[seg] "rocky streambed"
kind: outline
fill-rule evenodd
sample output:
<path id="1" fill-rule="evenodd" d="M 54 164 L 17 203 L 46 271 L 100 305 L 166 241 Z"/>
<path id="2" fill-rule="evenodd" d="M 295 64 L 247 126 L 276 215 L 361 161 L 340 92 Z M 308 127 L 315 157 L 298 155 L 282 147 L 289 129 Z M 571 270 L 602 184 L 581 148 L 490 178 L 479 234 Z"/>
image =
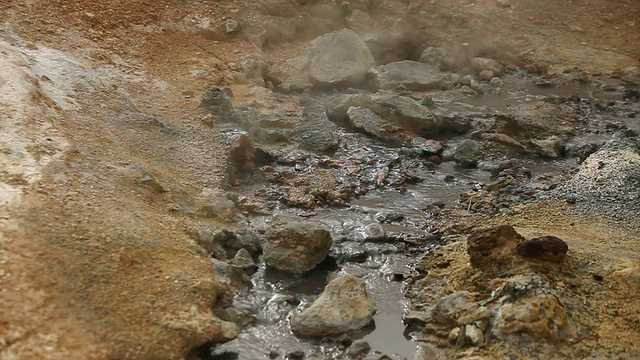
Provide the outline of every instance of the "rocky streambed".
<path id="1" fill-rule="evenodd" d="M 467 59 L 464 65 L 446 65 L 446 54 L 430 47 L 418 61 L 402 61 L 376 67 L 356 35 L 346 30 L 325 35 L 311 43 L 308 57 L 292 60 L 290 68 L 272 74 L 272 87 L 289 93 L 265 91 L 261 100 L 238 106 L 231 89 L 211 88 L 203 97 L 202 105 L 211 113 L 201 120 L 225 133 L 229 143 L 229 192 L 214 199 L 200 211 L 227 221 L 228 228 L 202 227 L 197 238 L 213 257 L 214 274 L 236 294 L 217 310 L 218 317 L 245 327 L 236 339 L 224 344 L 197 350 L 202 359 L 312 358 L 425 359 L 473 356 L 495 350 L 498 354 L 587 356 L 592 349 L 576 345 L 589 334 L 594 311 L 578 299 L 576 280 L 581 274 L 575 259 L 565 260 L 568 244 L 552 235 L 526 239 L 508 224 L 493 229 L 528 205 L 559 203 L 577 213 L 598 213 L 637 231 L 638 197 L 638 90 L 632 79 L 593 79 L 575 70 L 556 77 L 543 77 L 535 66 L 483 58 Z M 341 67 L 333 69 L 334 55 L 341 59 Z"/>

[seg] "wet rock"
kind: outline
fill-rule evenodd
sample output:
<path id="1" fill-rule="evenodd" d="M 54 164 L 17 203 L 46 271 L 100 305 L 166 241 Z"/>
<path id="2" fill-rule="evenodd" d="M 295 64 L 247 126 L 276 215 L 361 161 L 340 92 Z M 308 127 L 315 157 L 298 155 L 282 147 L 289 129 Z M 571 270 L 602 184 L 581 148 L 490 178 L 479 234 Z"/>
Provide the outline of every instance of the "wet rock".
<path id="1" fill-rule="evenodd" d="M 491 70 L 494 76 L 501 76 L 503 73 L 503 67 L 500 63 L 495 60 L 486 58 L 476 57 L 471 60 L 471 67 L 477 74 L 485 70 Z"/>
<path id="2" fill-rule="evenodd" d="M 344 333 L 362 328 L 370 323 L 375 312 L 375 303 L 368 292 L 364 281 L 349 274 L 345 274 L 329 283 L 323 292 L 313 303 L 309 308 L 291 317 L 291 329 L 296 334 L 312 336 L 323 336 Z"/>
<path id="3" fill-rule="evenodd" d="M 285 354 L 285 359 L 296 360 L 301 360 L 305 358 L 305 352 L 300 350 L 296 350 L 296 351 L 289 352 Z"/>
<path id="4" fill-rule="evenodd" d="M 256 254 L 262 251 L 262 245 L 260 239 L 258 235 L 254 230 L 250 229 L 236 229 L 231 236 L 227 242 L 225 242 L 225 245 L 232 249 L 245 249 L 251 254 Z"/>
<path id="5" fill-rule="evenodd" d="M 553 236 L 541 236 L 543 237 L 534 238 L 518 244 L 515 251 L 521 256 L 533 259 L 557 263 L 562 263 L 566 256 L 568 249 L 568 245 L 562 240 Z"/>
<path id="6" fill-rule="evenodd" d="M 316 224 L 309 222 L 287 222 L 274 225 L 266 231 L 266 243 L 264 249 L 264 260 L 267 265 L 277 269 L 294 273 L 303 273 L 312 269 L 323 260 L 328 254 L 333 242 L 329 231 L 321 228 Z"/>
<path id="7" fill-rule="evenodd" d="M 391 121 L 384 119 L 368 108 L 362 107 L 350 107 L 347 111 L 347 115 L 350 122 L 355 128 L 362 130 L 369 134 L 373 135 L 380 138 L 386 138 L 402 129 L 394 125 Z"/>
<path id="8" fill-rule="evenodd" d="M 233 94 L 229 88 L 224 88 L 212 87 L 203 93 L 200 105 L 202 107 L 209 111 L 212 115 L 217 116 L 222 116 L 226 115 L 233 109 L 232 100 Z"/>
<path id="9" fill-rule="evenodd" d="M 521 235 L 517 233 L 513 227 L 509 225 L 503 225 L 491 228 L 475 231 L 467 238 L 467 253 L 469 254 L 471 265 L 477 268 L 494 267 L 498 267 L 506 262 L 513 257 L 517 245 L 525 240 Z"/>
<path id="10" fill-rule="evenodd" d="M 450 356 L 437 347 L 430 343 L 421 343 L 419 346 L 417 351 L 412 360 L 443 360 L 450 359 Z"/>
<path id="11" fill-rule="evenodd" d="M 460 165 L 466 167 L 472 167 L 476 165 L 481 156 L 481 149 L 480 145 L 477 141 L 471 140 L 465 140 L 456 147 L 455 151 L 453 156 L 455 161 Z"/>
<path id="12" fill-rule="evenodd" d="M 380 240 L 384 240 L 385 238 L 386 232 L 383 226 L 377 223 L 371 223 L 365 227 L 364 232 L 365 236 L 365 240 L 373 241 Z"/>
<path id="13" fill-rule="evenodd" d="M 536 139 L 531 139 L 531 144 L 534 152 L 542 156 L 554 159 L 558 157 L 561 153 L 562 147 L 562 140 L 558 137 L 554 135 L 542 140 Z"/>
<path id="14" fill-rule="evenodd" d="M 388 93 L 377 93 L 373 94 L 358 94 L 344 95 L 335 103 L 330 106 L 328 110 L 329 119 L 340 121 L 344 120 L 348 118 L 347 113 L 350 107 L 360 107 L 369 109 L 382 118 L 390 121 L 393 125 L 407 130 L 419 132 L 421 134 L 433 133 L 451 129 L 453 125 L 449 122 L 437 118 L 430 109 L 422 105 L 418 102 L 410 98 Z"/>
<path id="15" fill-rule="evenodd" d="M 530 151 L 525 145 L 506 134 L 500 133 L 482 133 L 481 135 L 482 139 L 493 141 L 509 146 L 513 148 L 522 152 L 528 153 Z"/>
<path id="16" fill-rule="evenodd" d="M 212 263 L 213 273 L 216 279 L 222 282 L 228 284 L 232 288 L 236 288 L 250 284 L 250 280 L 242 267 L 230 264 L 224 261 L 213 258 L 211 259 Z"/>
<path id="17" fill-rule="evenodd" d="M 353 358 L 356 358 L 368 352 L 371 348 L 371 347 L 367 341 L 363 340 L 356 340 L 350 345 L 347 354 Z"/>
<path id="18" fill-rule="evenodd" d="M 239 249 L 231 261 L 232 265 L 238 266 L 242 268 L 249 273 L 253 273 L 257 270 L 258 266 L 254 261 L 250 253 L 245 249 Z"/>
<path id="19" fill-rule="evenodd" d="M 311 151 L 320 152 L 335 148 L 338 144 L 338 128 L 336 124 L 330 121 L 324 111 L 307 113 L 303 119 L 297 122 L 293 130 L 290 132 L 289 137 L 298 143 L 302 149 Z"/>
<path id="20" fill-rule="evenodd" d="M 370 69 L 369 72 L 377 89 L 388 90 L 393 90 L 399 88 L 411 91 L 419 91 L 439 88 L 443 80 L 443 75 L 437 67 L 429 64 L 407 60 L 379 66 Z"/>
<path id="21" fill-rule="evenodd" d="M 420 137 L 414 138 L 411 142 L 411 146 L 419 151 L 425 155 L 432 155 L 439 154 L 443 151 L 444 147 L 441 142 L 435 140 L 427 139 Z"/>

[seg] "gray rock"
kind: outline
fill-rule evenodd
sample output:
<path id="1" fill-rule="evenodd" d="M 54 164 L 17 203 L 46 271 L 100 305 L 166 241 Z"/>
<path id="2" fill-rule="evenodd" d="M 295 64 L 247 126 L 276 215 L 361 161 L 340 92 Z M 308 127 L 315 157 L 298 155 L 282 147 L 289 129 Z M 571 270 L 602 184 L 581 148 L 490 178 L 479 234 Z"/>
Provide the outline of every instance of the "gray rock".
<path id="1" fill-rule="evenodd" d="M 342 29 L 319 37 L 312 41 L 311 46 L 311 50 L 308 56 L 309 75 L 311 83 L 315 85 L 332 85 L 355 84 L 365 79 L 366 73 L 375 63 L 374 59 L 365 43 L 358 37 L 356 33 L 348 29 Z"/>
<path id="2" fill-rule="evenodd" d="M 481 149 L 480 145 L 477 141 L 473 140 L 465 140 L 456 147 L 454 155 L 454 159 L 459 165 L 467 167 L 472 167 L 476 165 L 481 156 Z"/>
<path id="3" fill-rule="evenodd" d="M 379 66 L 370 69 L 368 73 L 372 76 L 376 89 L 393 90 L 400 87 L 407 90 L 416 91 L 434 89 L 439 88 L 443 81 L 443 75 L 436 66 L 419 62 L 406 60 Z"/>
<path id="4" fill-rule="evenodd" d="M 312 269 L 323 260 L 328 254 L 333 242 L 330 233 L 326 230 L 311 222 L 287 222 L 273 225 L 266 233 L 266 243 L 264 249 L 264 260 L 267 265 L 277 269 L 294 273 L 303 273 Z"/>
<path id="5" fill-rule="evenodd" d="M 396 126 L 409 131 L 414 131 L 422 135 L 436 133 L 442 131 L 454 130 L 458 126 L 450 118 L 437 118 L 430 109 L 422 105 L 413 99 L 389 93 L 377 93 L 375 94 L 356 94 L 344 95 L 335 103 L 331 105 L 328 110 L 329 119 L 342 121 L 348 118 L 348 110 L 352 107 L 360 107 L 369 109 L 385 120 Z"/>
<path id="6" fill-rule="evenodd" d="M 235 238 L 228 241 L 224 244 L 233 249 L 245 249 L 251 254 L 255 254 L 260 252 L 262 248 L 262 243 L 261 245 L 260 239 L 256 232 L 250 229 L 238 229 L 234 231 Z"/>
<path id="7" fill-rule="evenodd" d="M 245 249 L 239 249 L 231 261 L 233 265 L 240 267 L 245 270 L 251 273 L 257 271 L 257 265 L 254 261 L 250 253 Z"/>
<path id="8" fill-rule="evenodd" d="M 620 71 L 621 75 L 621 79 L 627 82 L 634 83 L 640 83 L 640 68 L 633 66 L 624 68 Z"/>
<path id="9" fill-rule="evenodd" d="M 251 173 L 255 168 L 255 148 L 253 142 L 246 132 L 242 131 L 235 131 L 227 134 L 225 141 L 228 148 L 228 159 L 227 166 L 229 183 L 233 185 L 237 185 L 244 174 Z"/>
<path id="10" fill-rule="evenodd" d="M 215 197 L 206 205 L 201 208 L 200 211 L 204 216 L 218 218 L 228 220 L 232 219 L 236 213 L 237 209 L 235 208 L 235 204 L 230 200 L 225 197 Z"/>
<path id="11" fill-rule="evenodd" d="M 355 341 L 350 345 L 347 354 L 353 358 L 356 358 L 368 352 L 371 348 L 370 344 L 366 341 L 361 339 Z"/>
<path id="12" fill-rule="evenodd" d="M 224 261 L 213 258 L 211 259 L 212 263 L 213 273 L 216 279 L 227 284 L 233 288 L 237 288 L 241 286 L 246 286 L 251 283 L 249 278 L 242 267 L 230 264 Z"/>
<path id="13" fill-rule="evenodd" d="M 442 152 L 444 148 L 441 142 L 437 141 L 438 140 L 427 139 L 420 137 L 412 139 L 411 144 L 412 146 L 423 154 L 429 155 L 438 154 Z"/>
<path id="14" fill-rule="evenodd" d="M 300 147 L 306 150 L 320 152 L 335 148 L 338 144 L 338 128 L 336 124 L 330 121 L 324 111 L 319 111 L 305 114 L 304 118 L 299 120 L 289 135 L 291 139 L 299 143 Z"/>
<path id="15" fill-rule="evenodd" d="M 133 180 L 134 182 L 143 186 L 149 189 L 155 193 L 162 193 L 167 191 L 156 179 L 154 175 L 145 167 L 137 163 L 133 163 L 126 166 L 125 171 L 126 176 Z"/>
<path id="16" fill-rule="evenodd" d="M 212 87 L 204 92 L 202 96 L 200 106 L 211 112 L 212 115 L 219 116 L 223 116 L 229 113 L 233 109 L 232 103 L 232 99 L 233 95 L 230 89 L 224 88 Z"/>
<path id="17" fill-rule="evenodd" d="M 362 107 L 350 107 L 347 111 L 347 115 L 350 122 L 355 128 L 362 130 L 369 134 L 373 135 L 380 138 L 385 138 L 395 133 L 401 129 L 393 125 L 391 121 L 384 119 L 368 108 Z"/>
<path id="18" fill-rule="evenodd" d="M 531 144 L 534 152 L 542 156 L 555 159 L 560 155 L 562 148 L 562 141 L 558 136 L 553 135 L 545 139 L 532 139 Z"/>
<path id="19" fill-rule="evenodd" d="M 476 57 L 471 60 L 471 67 L 476 73 L 480 73 L 485 70 L 489 70 L 493 72 L 494 76 L 501 76 L 503 73 L 503 67 L 500 63 L 495 60 L 486 58 Z"/>
<path id="20" fill-rule="evenodd" d="M 292 331 L 297 334 L 311 336 L 324 336 L 332 334 L 340 334 L 360 329 L 369 324 L 375 312 L 375 303 L 368 292 L 364 281 L 349 274 L 345 274 L 329 283 L 323 292 L 313 303 L 310 307 L 299 313 L 292 316 L 290 322 Z"/>
<path id="21" fill-rule="evenodd" d="M 504 86 L 504 84 L 503 80 L 499 77 L 493 77 L 490 81 L 493 86 L 497 88 L 500 88 Z"/>
<path id="22" fill-rule="evenodd" d="M 464 327 L 464 331 L 465 341 L 469 344 L 475 346 L 479 345 L 483 343 L 484 343 L 484 335 L 483 333 L 477 326 L 473 325 L 467 325 Z"/>
<path id="23" fill-rule="evenodd" d="M 456 56 L 450 51 L 444 48 L 438 47 L 429 47 L 424 50 L 420 57 L 418 61 L 435 66 L 442 70 L 451 70 L 456 68 L 462 59 L 460 55 Z"/>
<path id="24" fill-rule="evenodd" d="M 478 75 L 481 81 L 490 81 L 493 77 L 494 79 L 494 73 L 492 70 L 486 69 L 481 71 L 480 72 Z"/>
<path id="25" fill-rule="evenodd" d="M 237 21 L 232 19 L 228 19 L 225 23 L 226 32 L 229 33 L 237 32 L 239 29 L 239 25 Z"/>
<path id="26" fill-rule="evenodd" d="M 432 317 L 434 322 L 445 325 L 449 325 L 452 327 L 457 324 L 458 319 L 460 315 L 466 312 L 473 307 L 476 306 L 471 300 L 471 294 L 467 291 L 456 291 L 456 292 L 438 299 L 434 307 Z"/>

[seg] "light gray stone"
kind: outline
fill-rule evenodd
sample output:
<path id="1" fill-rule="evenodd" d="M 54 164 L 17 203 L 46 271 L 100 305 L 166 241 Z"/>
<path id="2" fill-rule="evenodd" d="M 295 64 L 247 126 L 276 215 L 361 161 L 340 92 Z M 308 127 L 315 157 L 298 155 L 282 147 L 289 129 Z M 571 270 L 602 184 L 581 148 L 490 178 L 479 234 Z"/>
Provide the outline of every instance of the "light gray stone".
<path id="1" fill-rule="evenodd" d="M 434 89 L 438 89 L 443 82 L 443 75 L 436 66 L 424 63 L 407 60 L 392 63 L 372 68 L 369 72 L 373 79 L 376 88 L 386 90 L 393 90 L 400 87 L 407 90 L 416 91 Z"/>
<path id="2" fill-rule="evenodd" d="M 332 334 L 340 334 L 360 329 L 369 324 L 375 312 L 375 303 L 366 288 L 366 282 L 349 274 L 345 274 L 329 283 L 323 292 L 313 303 L 310 307 L 299 313 L 292 316 L 290 322 L 292 331 L 297 334 L 311 336 L 324 336 Z"/>
<path id="3" fill-rule="evenodd" d="M 277 269 L 294 273 L 303 273 L 312 269 L 323 260 L 328 254 L 333 242 L 330 234 L 328 230 L 321 228 L 316 223 L 306 222 L 287 222 L 274 225 L 267 230 L 266 237 L 266 243 L 264 249 L 264 260 L 267 265 Z"/>

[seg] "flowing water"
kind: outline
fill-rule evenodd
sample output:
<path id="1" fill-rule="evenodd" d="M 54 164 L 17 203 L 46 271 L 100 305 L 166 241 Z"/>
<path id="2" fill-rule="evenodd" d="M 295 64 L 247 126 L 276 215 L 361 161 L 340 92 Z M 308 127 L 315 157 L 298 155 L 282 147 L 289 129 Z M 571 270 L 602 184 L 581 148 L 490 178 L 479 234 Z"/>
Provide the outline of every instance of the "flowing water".
<path id="1" fill-rule="evenodd" d="M 379 359 L 382 353 L 393 359 L 413 359 L 417 346 L 401 320 L 407 306 L 402 291 L 402 279 L 409 275 L 413 264 L 437 242 L 425 231 L 429 225 L 429 209 L 434 206 L 457 207 L 460 194 L 489 181 L 489 172 L 478 169 L 461 169 L 451 162 L 445 162 L 425 172 L 422 181 L 406 186 L 406 191 L 389 188 L 374 189 L 351 201 L 347 207 L 316 209 L 313 219 L 331 230 L 335 242 L 329 259 L 307 274 L 294 276 L 261 266 L 253 276 L 251 289 L 239 292 L 234 301 L 234 307 L 248 310 L 256 316 L 255 322 L 247 326 L 236 339 L 199 354 L 204 359 L 245 359 L 284 358 L 288 352 L 303 350 L 307 357 L 316 355 L 320 358 L 346 358 L 337 338 L 315 339 L 297 337 L 290 332 L 288 321 L 290 315 L 309 306 L 330 280 L 344 273 L 350 273 L 364 279 L 376 303 L 377 310 L 373 324 L 349 336 L 353 339 L 365 339 L 373 348 L 367 359 Z M 510 84 L 501 95 L 487 94 L 481 97 L 448 104 L 447 108 L 454 111 L 481 112 L 488 108 L 501 111 L 525 102 L 536 101 L 552 92 L 566 97 L 573 94 L 586 97 L 591 89 L 584 84 L 563 88 L 540 88 L 532 85 Z M 575 160 L 544 161 L 540 160 L 523 160 L 534 176 L 549 173 L 559 174 L 567 165 L 575 165 Z M 275 211 L 273 215 L 251 217 L 252 227 L 265 228 L 277 217 L 299 218 L 300 210 L 285 207 Z M 382 221 L 388 241 L 366 241 L 365 226 Z M 382 155 L 396 151 L 391 147 L 371 140 L 367 147 L 371 151 Z M 398 248 L 398 243 L 388 238 L 400 239 L 410 238 L 423 240 L 412 243 L 413 253 Z M 339 149 L 333 156 L 337 158 L 347 155 Z M 605 139 L 609 135 L 587 134 Z"/>

